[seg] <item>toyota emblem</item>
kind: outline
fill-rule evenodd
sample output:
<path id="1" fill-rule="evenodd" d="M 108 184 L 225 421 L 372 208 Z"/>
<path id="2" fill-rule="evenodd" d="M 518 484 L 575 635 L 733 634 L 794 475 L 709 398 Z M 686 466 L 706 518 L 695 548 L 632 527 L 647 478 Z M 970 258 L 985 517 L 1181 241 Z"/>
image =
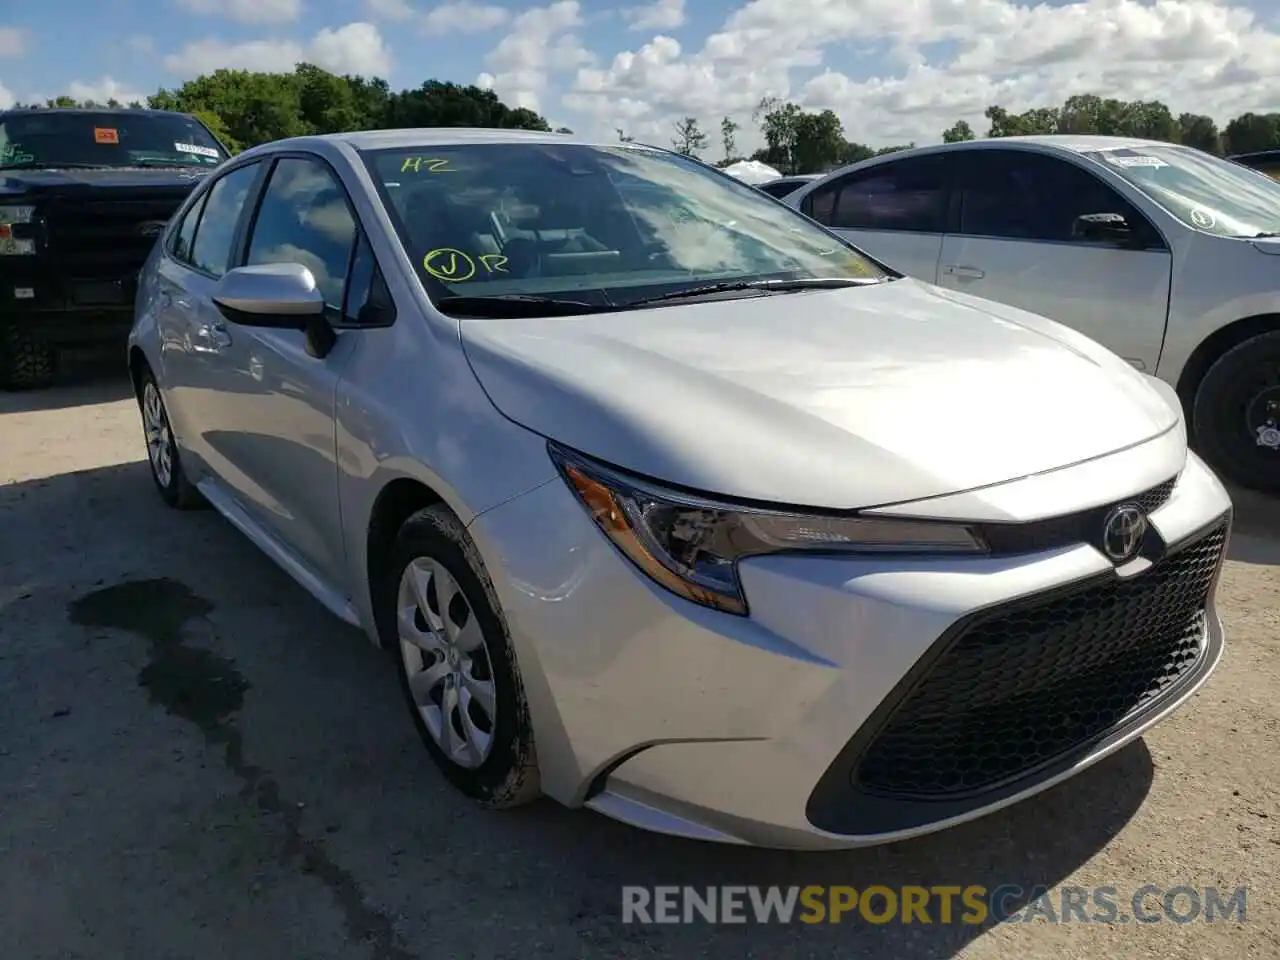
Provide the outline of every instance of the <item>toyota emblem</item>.
<path id="1" fill-rule="evenodd" d="M 1107 556 L 1115 563 L 1122 563 L 1133 558 L 1142 546 L 1148 526 L 1147 517 L 1141 508 L 1135 504 L 1127 503 L 1116 506 L 1108 513 L 1104 522 L 1102 534 L 1102 547 Z"/>

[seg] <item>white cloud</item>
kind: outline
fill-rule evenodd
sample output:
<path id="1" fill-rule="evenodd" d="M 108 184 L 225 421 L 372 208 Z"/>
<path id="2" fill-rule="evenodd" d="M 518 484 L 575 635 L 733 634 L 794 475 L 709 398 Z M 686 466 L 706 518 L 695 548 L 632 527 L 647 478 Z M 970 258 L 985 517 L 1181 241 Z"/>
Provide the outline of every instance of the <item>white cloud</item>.
<path id="1" fill-rule="evenodd" d="M 356 22 L 341 27 L 321 29 L 308 44 L 290 40 L 260 40 L 231 44 L 212 38 L 194 42 L 163 59 L 166 70 L 183 77 L 193 77 L 222 68 L 277 72 L 291 71 L 298 62 L 309 62 L 333 72 L 386 77 L 392 66 L 392 56 L 375 24 Z"/>
<path id="2" fill-rule="evenodd" d="M 562 101 L 602 133 L 623 125 L 632 135 L 666 143 L 674 119 L 692 114 L 710 131 L 728 114 L 743 124 L 738 146 L 749 149 L 759 144 L 749 117 L 763 96 L 783 96 L 813 109 L 831 108 L 841 116 L 848 138 L 873 144 L 938 141 L 941 131 L 960 118 L 985 133 L 984 109 L 995 103 L 1014 111 L 1059 104 L 1072 93 L 1093 92 L 1125 99 L 1159 99 L 1176 112 L 1207 112 L 1222 123 L 1246 110 L 1280 110 L 1280 89 L 1268 80 L 1280 55 L 1280 33 L 1237 0 L 1078 0 L 1057 5 L 995 0 L 749 0 L 697 48 L 686 51 L 674 38 L 660 34 L 635 50 L 618 53 L 606 69 L 580 68 Z M 503 85 L 501 68 L 496 87 L 503 96 L 519 84 Z M 877 69 L 855 74 L 859 66 L 870 63 Z"/>
<path id="3" fill-rule="evenodd" d="M 135 101 L 145 104 L 148 94 L 120 82 L 109 76 L 103 76 L 98 81 L 86 82 L 72 80 L 63 93 L 78 101 L 90 100 L 99 103 L 104 103 L 113 99 L 125 105 Z"/>
<path id="4" fill-rule="evenodd" d="M 289 23 L 300 19 L 303 9 L 303 0 L 178 0 L 179 5 L 196 14 L 222 16 L 241 23 L 252 24 Z"/>
<path id="5" fill-rule="evenodd" d="M 0 82 L 0 109 L 6 109 L 14 105 L 16 99 L 12 92 Z"/>
<path id="6" fill-rule="evenodd" d="M 548 84 L 548 75 L 553 71 L 568 72 L 594 62 L 594 55 L 582 45 L 580 37 L 574 32 L 583 22 L 579 0 L 558 0 L 549 5 L 527 9 L 513 20 L 509 31 L 487 57 L 487 64 L 492 70 L 481 77 L 491 77 L 491 87 L 505 100 L 517 106 L 540 110 L 540 99 Z"/>
<path id="7" fill-rule="evenodd" d="M 671 30 L 684 24 L 686 17 L 684 0 L 653 0 L 652 3 L 622 9 L 623 18 L 627 20 L 632 30 Z"/>
<path id="8" fill-rule="evenodd" d="M 371 18 L 400 22 L 412 19 L 415 15 L 414 9 L 404 0 L 365 0 L 365 6 Z"/>
<path id="9" fill-rule="evenodd" d="M 441 35 L 451 33 L 479 33 L 494 29 L 510 20 L 510 12 L 504 7 L 468 0 L 454 0 L 437 5 L 422 17 L 421 24 L 424 32 L 430 35 Z"/>
<path id="10" fill-rule="evenodd" d="M 0 57 L 7 58 L 15 58 L 20 57 L 26 52 L 30 39 L 30 35 L 26 30 L 16 27 L 0 26 Z"/>

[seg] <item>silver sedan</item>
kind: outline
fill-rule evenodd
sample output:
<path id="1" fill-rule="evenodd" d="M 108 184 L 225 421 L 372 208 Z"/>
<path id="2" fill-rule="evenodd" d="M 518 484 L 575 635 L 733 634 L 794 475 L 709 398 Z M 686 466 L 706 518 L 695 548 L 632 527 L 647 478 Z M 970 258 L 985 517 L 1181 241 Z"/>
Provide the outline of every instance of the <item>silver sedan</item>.
<path id="1" fill-rule="evenodd" d="M 707 840 L 798 848 L 850 847 L 894 840 L 975 818 L 1048 787 L 1118 749 L 1185 702 L 1213 671 L 1223 646 L 1213 597 L 1231 514 L 1228 494 L 1188 446 L 1177 396 L 1086 337 L 1032 314 L 902 276 L 796 212 L 706 166 L 658 148 L 511 131 L 397 130 L 279 141 L 237 156 L 197 189 L 171 222 L 143 271 L 129 353 L 155 485 L 168 506 L 213 506 L 328 608 L 392 653 L 411 715 L 434 762 L 457 789 L 494 808 L 548 796 L 650 829 Z"/>

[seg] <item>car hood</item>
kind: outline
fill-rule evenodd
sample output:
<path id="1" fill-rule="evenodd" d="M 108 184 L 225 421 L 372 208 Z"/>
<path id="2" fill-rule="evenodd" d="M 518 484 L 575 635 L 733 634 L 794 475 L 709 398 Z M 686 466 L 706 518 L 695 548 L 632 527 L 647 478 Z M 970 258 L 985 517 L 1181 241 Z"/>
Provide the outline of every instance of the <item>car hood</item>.
<path id="1" fill-rule="evenodd" d="M 150 188 L 180 187 L 192 188 L 211 172 L 211 168 L 197 168 L 187 169 L 151 167 L 143 168 L 124 168 L 82 169 L 49 169 L 0 171 L 0 194 L 25 194 L 45 192 L 63 192 L 79 189 Z"/>
<path id="2" fill-rule="evenodd" d="M 621 468 L 690 489 L 748 500 L 838 509 L 863 508 L 960 492 L 1059 468 L 1132 446 L 1178 426 L 1180 415 L 1139 373 L 1092 341 L 1038 316 L 908 279 L 866 287 L 715 301 L 581 317 L 461 320 L 464 349 L 483 388 L 506 417 L 553 440 Z"/>

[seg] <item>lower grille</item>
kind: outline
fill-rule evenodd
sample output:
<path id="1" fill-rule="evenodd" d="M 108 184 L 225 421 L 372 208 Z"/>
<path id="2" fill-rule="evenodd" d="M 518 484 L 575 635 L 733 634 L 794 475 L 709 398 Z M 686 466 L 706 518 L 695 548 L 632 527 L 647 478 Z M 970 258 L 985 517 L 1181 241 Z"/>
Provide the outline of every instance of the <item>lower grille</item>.
<path id="1" fill-rule="evenodd" d="M 969 623 L 883 724 L 853 769 L 853 784 L 862 792 L 894 797 L 939 800 L 985 791 L 1022 776 L 1107 733 L 1131 715 L 1162 697 L 1203 655 L 1207 601 L 1226 542 L 1226 525 L 1171 553 L 1145 573 L 1130 580 L 1111 579 L 1036 602 L 991 610 Z"/>

